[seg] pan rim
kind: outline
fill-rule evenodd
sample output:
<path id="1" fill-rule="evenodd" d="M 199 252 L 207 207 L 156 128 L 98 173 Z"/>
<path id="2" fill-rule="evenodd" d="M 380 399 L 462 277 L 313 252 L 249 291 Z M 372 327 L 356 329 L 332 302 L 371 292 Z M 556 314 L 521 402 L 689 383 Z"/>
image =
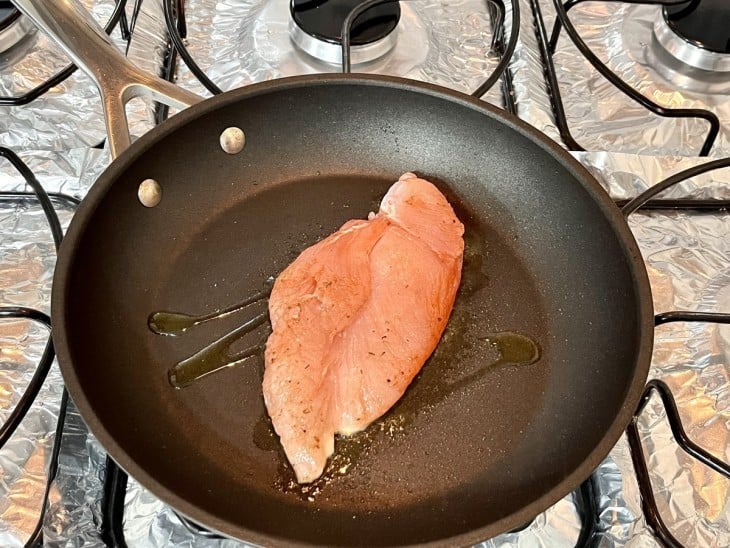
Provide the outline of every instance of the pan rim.
<path id="1" fill-rule="evenodd" d="M 87 426 L 118 465 L 142 485 L 181 514 L 211 530 L 236 538 L 263 545 L 311 546 L 310 544 L 262 534 L 210 513 L 193 502 L 183 498 L 147 473 L 116 441 L 96 414 L 75 372 L 72 360 L 67 329 L 66 305 L 70 287 L 70 272 L 74 269 L 77 246 L 98 206 L 117 179 L 138 156 L 178 128 L 223 106 L 262 94 L 314 86 L 349 85 L 390 87 L 423 94 L 459 104 L 496 120 L 534 143 L 559 162 L 588 193 L 602 212 L 617 238 L 629 265 L 638 307 L 636 311 L 639 339 L 633 374 L 621 408 L 600 441 L 580 464 L 544 494 L 519 510 L 481 528 L 447 538 L 415 545 L 420 546 L 439 546 L 446 542 L 459 545 L 474 544 L 520 526 L 570 493 L 595 470 L 618 441 L 634 414 L 649 373 L 654 338 L 653 303 L 647 272 L 641 253 L 628 224 L 606 192 L 593 175 L 565 150 L 529 124 L 479 99 L 442 87 L 403 78 L 378 75 L 318 74 L 277 79 L 245 86 L 208 99 L 177 114 L 138 139 L 105 169 L 90 189 L 74 216 L 59 251 L 52 286 L 51 310 L 53 339 L 64 384 Z"/>

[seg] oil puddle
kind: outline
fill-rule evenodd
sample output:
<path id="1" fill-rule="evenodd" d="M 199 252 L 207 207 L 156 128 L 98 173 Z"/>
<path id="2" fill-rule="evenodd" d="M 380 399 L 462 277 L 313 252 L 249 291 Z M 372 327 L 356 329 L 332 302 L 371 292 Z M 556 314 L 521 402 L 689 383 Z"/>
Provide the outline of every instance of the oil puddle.
<path id="1" fill-rule="evenodd" d="M 511 367 L 532 365 L 539 361 L 541 353 L 538 343 L 532 338 L 526 335 L 510 331 L 488 333 L 475 337 L 467 344 L 458 327 L 466 321 L 463 316 L 456 319 L 450 333 L 445 333 L 442 342 L 413 382 L 412 387 L 404 396 L 384 417 L 390 419 L 397 416 L 400 424 L 407 426 L 413 423 L 417 416 L 421 413 L 427 412 L 453 394 L 476 383 L 497 367 L 507 366 Z M 470 365 L 462 367 L 462 361 L 458 359 L 458 352 L 480 356 L 477 360 L 469 359 Z"/>
<path id="2" fill-rule="evenodd" d="M 260 356 L 269 331 L 265 328 L 258 342 L 240 351 L 232 352 L 232 348 L 236 342 L 267 324 L 268 312 L 266 311 L 258 314 L 190 356 L 173 365 L 168 371 L 168 380 L 174 388 L 183 388 L 206 376 L 226 368 L 238 365 L 252 358 Z M 266 300 L 273 286 L 274 278 L 270 277 L 266 281 L 262 290 L 253 294 L 241 302 L 212 313 L 198 316 L 178 312 L 160 311 L 150 314 L 148 321 L 148 328 L 156 334 L 166 336 L 181 336 L 189 329 L 207 322 L 225 318 Z"/>
<path id="3" fill-rule="evenodd" d="M 500 333 L 488 334 L 483 339 L 496 348 L 500 354 L 500 358 L 489 367 L 505 364 L 520 365 L 530 365 L 538 361 L 540 357 L 540 349 L 537 343 L 532 339 L 525 335 L 513 332 L 502 332 Z"/>

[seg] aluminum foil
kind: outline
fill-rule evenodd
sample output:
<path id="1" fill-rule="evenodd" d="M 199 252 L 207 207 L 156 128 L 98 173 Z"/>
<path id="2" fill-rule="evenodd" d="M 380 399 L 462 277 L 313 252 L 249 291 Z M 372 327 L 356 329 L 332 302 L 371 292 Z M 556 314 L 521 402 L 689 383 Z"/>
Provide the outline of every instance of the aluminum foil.
<path id="1" fill-rule="evenodd" d="M 563 30 L 554 58 L 554 62 L 569 127 L 575 140 L 587 150 L 663 155 L 695 156 L 699 154 L 709 126 L 704 120 L 663 118 L 655 115 L 617 90 L 611 83 L 600 75 L 578 51 Z M 669 70 L 682 70 L 679 66 L 665 67 L 658 58 L 652 32 L 654 21 L 661 17 L 661 7 L 623 4 L 614 2 L 593 2 L 577 6 L 569 12 L 570 18 L 582 38 L 591 49 L 610 69 L 647 98 L 666 108 L 702 108 L 715 112 L 723 125 L 711 155 L 718 157 L 730 155 L 730 95 L 726 92 L 713 93 L 710 86 L 700 81 L 675 76 L 668 80 L 661 76 Z M 552 0 L 539 0 L 550 32 L 555 12 Z"/>
<path id="2" fill-rule="evenodd" d="M 647 263 L 657 311 L 679 308 L 730 312 L 730 221 L 727 214 L 656 213 L 632 215 L 631 224 Z M 689 435 L 703 447 L 728 460 L 730 327 L 704 324 L 669 324 L 658 329 L 651 376 L 663 379 L 672 388 Z M 92 83 L 78 76 L 79 91 L 59 91 L 55 101 L 3 111 L 0 143 L 10 145 L 26 160 L 45 187 L 82 197 L 109 160 L 105 151 L 90 149 L 100 118 L 76 116 L 84 96 L 91 105 Z M 727 481 L 682 454 L 673 441 L 655 397 L 638 423 L 660 509 L 670 529 L 689 546 L 730 546 Z M 34 526 L 42 494 L 61 390 L 61 380 L 55 364 L 42 392 L 20 429 L 0 454 L 0 546 L 21 546 Z M 51 504 L 43 526 L 46 543 L 53 546 L 100 546 L 100 502 L 105 453 L 72 408 L 67 419 L 57 479 L 51 491 Z M 32 203 L 0 204 L 0 305 L 20 304 L 48 311 L 55 251 L 40 208 Z M 642 517 L 638 490 L 626 442 L 622 438 L 599 469 L 600 546 L 653 546 L 657 544 Z M 215 80 L 233 87 L 250 82 L 241 67 L 243 30 L 231 28 L 233 9 L 244 7 L 244 2 L 188 1 L 189 43 L 192 52 Z M 201 539 L 188 531 L 169 508 L 131 479 L 125 503 L 124 530 L 129 546 L 235 547 L 242 543 Z M 617 198 L 629 197 L 670 174 L 701 162 L 695 158 L 637 155 L 634 145 L 632 155 L 601 152 L 575 154 Z M 0 420 L 8 415 L 38 361 L 47 337 L 44 329 L 24 322 L 0 321 Z M 519 114 L 541 129 L 551 131 L 550 115 L 541 81 L 539 57 L 530 27 L 529 1 L 522 0 L 522 36 L 512 65 Z M 492 539 L 481 546 L 573 546 L 581 527 L 570 495 L 539 517 L 524 531 Z M 159 1 L 145 0 L 128 54 L 135 62 L 152 70 L 165 42 Z M 672 196 L 730 197 L 730 173 L 726 170 L 703 175 L 670 191 Z M 0 160 L 0 190 L 23 188 L 23 182 L 6 161 Z M 139 105 L 139 124 L 148 124 L 149 105 Z M 182 70 L 179 81 L 198 91 L 189 74 Z M 215 54 L 202 50 L 205 40 L 213 38 Z M 73 212 L 63 208 L 59 211 L 65 226 Z M 463 12 L 455 13 L 460 25 L 464 24 Z"/>
<path id="3" fill-rule="evenodd" d="M 21 546 L 36 525 L 46 481 L 46 474 L 63 384 L 55 363 L 37 399 L 19 428 L 0 452 L 0 542 L 2 546 Z M 0 200 L 0 281 L 0 305 L 29 306 L 49 313 L 51 283 L 55 259 L 55 249 L 44 214 L 36 202 L 7 202 Z M 23 320 L 0 320 L 0 420 L 6 420 L 33 374 L 42 354 L 48 335 L 46 328 Z M 107 154 L 101 150 L 82 148 L 61 153 L 45 150 L 21 153 L 21 157 L 29 165 L 45 188 L 81 197 L 107 162 Z M 0 158 L 0 191 L 23 190 L 26 185 L 6 160 Z M 70 221 L 73 210 L 58 206 L 57 211 L 64 227 Z M 58 500 L 60 491 L 54 489 L 51 500 Z"/>
<path id="4" fill-rule="evenodd" d="M 535 31 L 535 16 L 532 10 L 530 0 L 512 0 L 519 2 L 521 17 L 519 41 L 515 50 L 510 66 L 513 77 L 514 93 L 518 116 L 532 125 L 555 141 L 560 142 L 560 136 L 554 122 L 551 104 L 543 74 L 543 65 Z"/>
<path id="5" fill-rule="evenodd" d="M 251 83 L 292 75 L 341 71 L 339 67 L 320 62 L 296 50 L 289 37 L 289 9 L 287 1 L 257 0 L 189 0 L 186 9 L 186 18 L 188 25 L 187 46 L 195 60 L 221 89 L 228 90 Z M 490 51 L 492 30 L 485 0 L 457 0 L 446 2 L 430 0 L 414 0 L 401 3 L 401 19 L 396 30 L 400 36 L 395 48 L 379 60 L 353 67 L 353 72 L 390 74 L 438 84 L 465 92 L 472 92 L 491 74 L 500 59 Z M 177 82 L 202 94 L 207 93 L 185 66 L 181 66 Z M 499 106 L 503 103 L 499 83 L 483 98 Z"/>
<path id="6" fill-rule="evenodd" d="M 0 106 L 0 143 L 13 149 L 60 150 L 96 145 L 104 139 L 104 127 L 98 97 L 87 77 L 78 71 L 66 81 L 22 109 Z M 10 63 L 0 71 L 0 95 L 16 97 L 42 84 L 68 64 L 68 60 L 50 40 L 36 31 L 30 39 L 31 43 L 20 44 L 24 52 L 15 63 Z M 107 4 L 103 10 L 107 18 L 111 12 Z"/>
<path id="7" fill-rule="evenodd" d="M 82 198 L 109 161 L 108 152 L 88 147 L 101 143 L 105 137 L 99 94 L 88 77 L 79 72 L 25 107 L 0 107 L 0 145 L 9 147 L 23 159 L 46 189 Z M 46 472 L 54 435 L 63 383 L 55 363 L 40 393 L 21 425 L 0 453 L 0 546 L 21 546 L 36 525 L 46 483 Z M 47 545 L 102 546 L 98 530 L 103 466 L 106 456 L 71 405 L 66 422 L 57 478 L 50 493 L 50 503 L 44 524 L 44 538 Z M 0 202 L 0 305 L 30 306 L 48 312 L 55 251 L 43 211 L 34 201 L 18 202 Z M 47 338 L 46 330 L 28 321 L 0 321 L 0 420 L 4 421 L 15 406 L 41 357 Z M 39 85 L 68 64 L 68 60 L 52 42 L 38 32 L 3 57 L 5 63 L 0 68 L 0 95 L 17 96 Z M 130 57 L 141 67 L 157 72 L 162 56 L 151 55 L 149 33 L 135 33 L 130 46 Z M 132 132 L 138 136 L 152 127 L 149 104 L 129 104 L 127 111 Z M 6 160 L 0 158 L 0 191 L 26 189 L 23 179 Z M 105 22 L 111 14 L 113 2 L 86 2 L 97 20 Z M 72 217 L 73 210 L 61 205 L 57 210 L 64 227 Z M 112 35 L 120 49 L 126 46 L 118 30 Z M 144 7 L 137 18 L 150 25 Z"/>
<path id="8" fill-rule="evenodd" d="M 644 256 L 651 284 L 656 313 L 675 309 L 730 313 L 730 217 L 727 212 L 718 214 L 639 212 L 631 216 L 630 225 Z M 656 329 L 651 377 L 661 379 L 669 385 L 679 408 L 683 424 L 690 438 L 721 459 L 730 460 L 730 326 L 701 323 L 672 323 Z M 675 443 L 659 399 L 654 396 L 638 423 L 659 510 L 674 535 L 687 546 L 730 546 L 730 510 L 728 492 L 730 481 L 685 454 Z M 699 159 L 645 157 L 604 153 L 584 153 L 576 156 L 596 173 L 615 197 L 629 197 L 676 172 L 704 162 Z M 650 536 L 641 517 L 636 479 L 626 445 L 621 444 L 610 454 L 621 474 L 623 499 L 635 509 L 633 520 L 614 524 L 605 533 L 613 544 L 628 545 L 636 539 Z M 730 198 L 730 172 L 721 170 L 701 175 L 666 193 L 670 197 Z"/>
<path id="9" fill-rule="evenodd" d="M 23 150 L 36 151 L 42 150 L 59 151 L 96 146 L 102 143 L 106 137 L 104 121 L 99 92 L 87 76 L 78 70 L 70 77 L 24 107 L 0 106 L 0 145 L 10 147 L 17 153 Z M 69 60 L 56 44 L 40 32 L 36 32 L 3 57 L 5 62 L 0 63 L 0 96 L 17 97 L 42 84 L 69 64 Z M 161 56 L 156 48 L 149 46 L 148 33 L 135 33 L 130 49 L 131 59 L 143 68 L 157 72 L 161 63 Z M 136 99 L 130 103 L 127 110 L 132 133 L 138 136 L 152 128 L 149 106 Z M 109 0 L 98 1 L 84 0 L 84 4 L 102 25 L 107 22 L 114 8 L 114 2 Z M 122 51 L 127 47 L 117 26 L 111 35 Z M 147 18 L 147 10 L 142 9 L 138 21 Z M 131 20 L 132 1 L 126 9 Z"/>

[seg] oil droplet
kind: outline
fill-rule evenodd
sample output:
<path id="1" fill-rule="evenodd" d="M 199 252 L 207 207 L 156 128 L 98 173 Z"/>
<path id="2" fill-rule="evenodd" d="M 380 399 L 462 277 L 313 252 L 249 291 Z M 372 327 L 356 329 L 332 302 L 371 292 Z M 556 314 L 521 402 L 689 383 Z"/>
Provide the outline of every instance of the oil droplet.
<path id="1" fill-rule="evenodd" d="M 524 335 L 513 332 L 507 331 L 488 335 L 484 338 L 498 350 L 500 357 L 492 366 L 504 364 L 523 365 L 529 365 L 534 363 L 540 359 L 540 349 L 537 343 L 532 339 Z"/>

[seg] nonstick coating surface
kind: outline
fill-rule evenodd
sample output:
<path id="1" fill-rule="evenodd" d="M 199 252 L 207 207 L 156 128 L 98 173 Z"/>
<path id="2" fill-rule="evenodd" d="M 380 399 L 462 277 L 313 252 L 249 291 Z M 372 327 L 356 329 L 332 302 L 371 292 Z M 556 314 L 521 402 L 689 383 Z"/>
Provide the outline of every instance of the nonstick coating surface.
<path id="1" fill-rule="evenodd" d="M 451 92 L 390 78 L 321 76 L 283 80 L 231 92 L 189 109 L 138 141 L 102 175 L 77 213 L 60 253 L 53 293 L 53 331 L 64 378 L 84 418 L 115 460 L 140 482 L 184 514 L 216 531 L 265 545 L 292 543 L 376 545 L 432 543 L 469 544 L 519 526 L 576 487 L 601 462 L 627 425 L 647 375 L 652 342 L 649 284 L 635 242 L 617 210 L 592 178 L 565 153 L 520 122 L 510 120 L 491 107 Z M 171 388 L 166 370 L 241 322 L 245 313 L 174 338 L 155 335 L 146 327 L 148 314 L 162 309 L 201 314 L 228 306 L 259 290 L 267 276 L 276 275 L 302 250 L 352 218 L 368 215 L 390 184 L 405 171 L 414 171 L 440 185 L 467 226 L 465 276 L 446 340 L 400 402 L 379 425 L 370 428 L 346 473 L 334 475 L 313 498 L 281 488 L 291 474 L 267 422 L 260 386 L 263 365 L 250 362 L 210 376 L 181 391 Z M 542 358 L 533 365 L 492 367 L 469 383 L 463 379 L 496 359 L 484 337 L 503 330 L 524 333 L 539 343 Z M 235 125 L 246 131 L 247 145 L 239 155 L 225 155 L 217 142 L 222 129 Z M 138 184 L 147 177 L 159 181 L 165 193 L 159 207 L 143 208 L 136 197 Z"/>

